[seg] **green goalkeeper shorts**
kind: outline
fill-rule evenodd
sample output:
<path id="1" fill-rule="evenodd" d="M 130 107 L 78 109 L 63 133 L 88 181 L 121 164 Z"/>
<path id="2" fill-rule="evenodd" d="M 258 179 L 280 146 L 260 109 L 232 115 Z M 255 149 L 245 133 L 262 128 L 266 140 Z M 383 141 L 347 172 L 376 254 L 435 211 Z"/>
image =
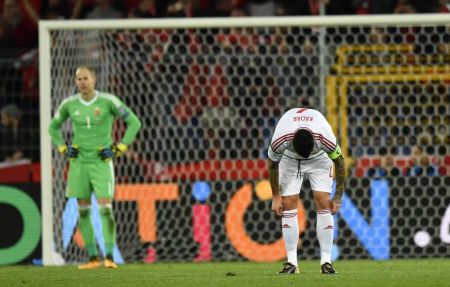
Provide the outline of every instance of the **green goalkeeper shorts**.
<path id="1" fill-rule="evenodd" d="M 112 161 L 106 162 L 100 160 L 92 163 L 82 163 L 76 160 L 70 162 L 68 178 L 68 185 L 66 193 L 66 197 L 81 199 L 90 199 L 93 191 L 97 199 L 104 198 L 112 199 L 114 196 L 114 170 Z"/>

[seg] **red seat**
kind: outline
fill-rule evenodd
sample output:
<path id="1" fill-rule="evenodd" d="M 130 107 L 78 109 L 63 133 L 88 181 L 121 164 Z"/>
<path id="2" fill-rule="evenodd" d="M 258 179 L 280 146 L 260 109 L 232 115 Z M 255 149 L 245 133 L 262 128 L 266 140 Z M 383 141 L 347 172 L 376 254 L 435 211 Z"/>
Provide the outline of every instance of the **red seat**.
<path id="1" fill-rule="evenodd" d="M 395 164 L 397 167 L 402 168 L 406 166 L 406 160 L 402 158 L 398 158 L 400 159 L 396 159 Z"/>
<path id="2" fill-rule="evenodd" d="M 370 159 L 368 158 L 362 158 L 358 161 L 360 161 L 360 166 L 365 168 L 369 166 L 370 164 Z"/>
<path id="3" fill-rule="evenodd" d="M 450 155 L 448 155 L 444 157 L 444 165 L 446 165 L 450 166 Z"/>
<path id="4" fill-rule="evenodd" d="M 32 175 L 32 181 L 37 183 L 41 182 L 41 167 L 40 163 L 32 163 L 31 169 Z"/>
<path id="5" fill-rule="evenodd" d="M 380 166 L 381 164 L 381 159 L 379 158 L 373 158 L 372 161 L 374 166 Z"/>
<path id="6" fill-rule="evenodd" d="M 21 161 L 10 163 L 3 163 L 0 167 L 0 183 L 10 183 L 31 182 L 31 162 L 28 160 L 19 160 Z"/>
<path id="7" fill-rule="evenodd" d="M 361 168 L 356 168 L 355 172 L 355 176 L 358 177 L 363 177 L 364 175 L 364 170 Z"/>

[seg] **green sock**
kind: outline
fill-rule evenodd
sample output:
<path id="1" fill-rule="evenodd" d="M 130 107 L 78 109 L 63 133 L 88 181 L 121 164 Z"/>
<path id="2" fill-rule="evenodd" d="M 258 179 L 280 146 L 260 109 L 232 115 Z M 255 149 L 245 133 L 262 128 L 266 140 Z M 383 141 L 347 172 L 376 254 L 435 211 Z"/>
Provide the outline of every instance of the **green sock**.
<path id="1" fill-rule="evenodd" d="M 98 256 L 98 253 L 95 241 L 95 236 L 93 227 L 90 215 L 90 206 L 80 206 L 79 209 L 79 220 L 78 225 L 80 229 L 83 239 L 84 239 L 86 248 L 90 257 Z"/>
<path id="2" fill-rule="evenodd" d="M 105 205 L 101 205 L 100 208 L 100 213 L 102 224 L 102 230 L 105 246 L 105 250 L 106 256 L 112 256 L 113 254 L 113 250 L 115 243 L 116 239 L 116 235 L 115 222 L 112 209 L 112 205 L 111 204 L 107 204 Z"/>

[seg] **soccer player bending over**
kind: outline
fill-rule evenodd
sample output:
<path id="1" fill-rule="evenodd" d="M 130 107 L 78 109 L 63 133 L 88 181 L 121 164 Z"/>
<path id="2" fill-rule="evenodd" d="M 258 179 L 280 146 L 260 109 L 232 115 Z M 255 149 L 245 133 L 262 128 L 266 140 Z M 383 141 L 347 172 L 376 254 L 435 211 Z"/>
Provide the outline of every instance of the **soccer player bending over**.
<path id="1" fill-rule="evenodd" d="M 290 274 L 299 272 L 297 258 L 297 245 L 299 234 L 297 215 L 297 209 L 303 178 L 309 177 L 317 214 L 317 221 L 316 230 L 321 252 L 321 274 L 333 274 L 337 273 L 331 264 L 331 256 L 334 228 L 333 215 L 339 210 L 345 183 L 345 175 L 344 158 L 331 127 L 323 115 L 318 110 L 302 108 L 296 108 L 288 111 L 282 116 L 277 125 L 272 138 L 268 153 L 269 157 L 269 178 L 273 196 L 271 209 L 277 217 L 282 217 L 282 230 L 287 256 L 287 260 L 279 274 Z M 330 194 L 332 190 L 333 176 L 333 161 L 335 166 L 336 184 L 336 193 L 331 201 Z"/>
<path id="2" fill-rule="evenodd" d="M 49 128 L 50 135 L 59 152 L 70 159 L 70 163 L 66 196 L 70 198 L 77 198 L 79 209 L 79 219 L 78 224 L 85 242 L 90 262 L 80 265 L 78 269 L 91 269 L 100 267 L 100 262 L 96 245 L 94 231 L 90 216 L 91 210 L 91 196 L 93 191 L 99 204 L 106 255 L 103 265 L 108 268 L 118 268 L 113 258 L 113 250 L 116 239 L 115 222 L 112 207 L 112 202 L 114 195 L 114 171 L 112 159 L 119 156 L 125 152 L 134 139 L 141 126 L 141 122 L 133 112 L 120 100 L 116 96 L 95 90 L 96 77 L 92 68 L 82 66 L 76 70 L 76 83 L 79 93 L 69 97 L 62 101 L 51 122 Z M 121 143 L 114 144 L 112 140 L 112 128 L 115 116 L 126 122 L 127 127 Z M 71 120 L 73 133 L 72 142 L 68 147 L 65 142 L 60 131 L 60 127 L 67 118 Z"/>

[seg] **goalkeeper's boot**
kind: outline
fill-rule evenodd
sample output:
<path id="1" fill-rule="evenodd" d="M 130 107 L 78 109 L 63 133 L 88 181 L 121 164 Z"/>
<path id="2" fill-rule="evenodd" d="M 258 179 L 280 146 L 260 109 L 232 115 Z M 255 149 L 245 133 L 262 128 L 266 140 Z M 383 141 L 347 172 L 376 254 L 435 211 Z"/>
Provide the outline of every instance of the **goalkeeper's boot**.
<path id="1" fill-rule="evenodd" d="M 279 274 L 294 274 L 299 273 L 298 267 L 294 265 L 291 263 L 288 262 L 284 264 L 282 270 L 277 273 Z"/>
<path id="2" fill-rule="evenodd" d="M 114 269 L 118 267 L 116 263 L 114 261 L 112 256 L 107 255 L 104 261 L 104 263 L 103 263 L 105 268 L 110 268 Z"/>
<path id="3" fill-rule="evenodd" d="M 78 268 L 81 269 L 96 269 L 100 267 L 100 261 L 98 257 L 96 256 L 92 256 L 87 263 L 79 265 Z"/>
<path id="4" fill-rule="evenodd" d="M 324 274 L 338 274 L 338 273 L 333 267 L 330 263 L 327 262 L 321 265 L 321 273 Z"/>

